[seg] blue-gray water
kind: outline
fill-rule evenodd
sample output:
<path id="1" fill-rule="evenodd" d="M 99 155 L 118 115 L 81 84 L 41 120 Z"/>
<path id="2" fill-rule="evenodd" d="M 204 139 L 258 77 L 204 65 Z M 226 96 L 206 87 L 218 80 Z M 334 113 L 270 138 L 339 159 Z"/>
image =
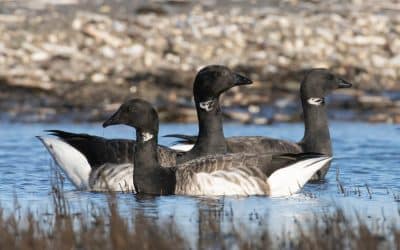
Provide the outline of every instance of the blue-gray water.
<path id="1" fill-rule="evenodd" d="M 228 197 L 217 199 L 212 199 L 178 196 L 157 197 L 153 199 L 137 199 L 133 194 L 118 194 L 118 200 L 124 213 L 128 214 L 139 210 L 152 217 L 161 219 L 173 217 L 186 233 L 191 234 L 197 227 L 199 209 L 206 211 L 224 211 L 229 214 L 233 212 L 233 221 L 252 228 L 261 217 L 268 222 L 278 231 L 291 229 L 294 219 L 304 219 L 316 214 L 328 211 L 338 206 L 350 213 L 354 212 L 373 223 L 387 220 L 399 226 L 400 166 L 400 130 L 395 125 L 356 123 L 331 123 L 331 134 L 333 139 L 334 159 L 325 183 L 307 185 L 302 193 L 286 199 L 273 199 L 265 197 L 244 197 L 240 198 Z M 38 211 L 49 206 L 51 198 L 50 168 L 53 164 L 50 156 L 35 136 L 44 134 L 44 129 L 57 129 L 94 134 L 111 138 L 133 138 L 134 134 L 132 129 L 121 126 L 105 129 L 98 124 L 1 124 L 0 129 L 0 200 L 2 207 L 13 209 L 15 195 L 22 207 Z M 302 124 L 278 124 L 271 126 L 247 126 L 228 123 L 225 127 L 225 136 L 248 135 L 263 135 L 294 140 L 300 140 L 304 129 Z M 91 203 L 100 206 L 106 206 L 105 194 L 77 191 L 66 179 L 65 183 L 66 197 L 72 203 L 84 208 Z M 196 134 L 197 125 L 169 124 L 161 126 L 159 134 L 178 133 Z M 170 144 L 172 140 L 160 137 L 160 144 Z M 344 188 L 345 195 L 339 190 L 337 177 Z"/>

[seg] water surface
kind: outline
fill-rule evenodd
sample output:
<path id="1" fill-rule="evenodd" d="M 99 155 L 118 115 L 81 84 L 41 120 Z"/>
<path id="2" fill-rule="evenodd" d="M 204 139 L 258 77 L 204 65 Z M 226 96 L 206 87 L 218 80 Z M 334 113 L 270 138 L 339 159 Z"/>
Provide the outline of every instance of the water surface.
<path id="1" fill-rule="evenodd" d="M 331 134 L 333 139 L 334 159 L 325 182 L 317 184 L 308 184 L 301 193 L 289 198 L 272 199 L 265 197 L 228 197 L 211 199 L 203 197 L 170 196 L 147 198 L 139 198 L 132 194 L 119 194 L 118 199 L 122 212 L 128 215 L 140 210 L 147 216 L 158 219 L 173 218 L 183 228 L 182 232 L 195 235 L 201 212 L 223 214 L 222 218 L 228 218 L 235 223 L 251 228 L 259 226 L 261 220 L 278 232 L 292 229 L 294 219 L 300 220 L 340 207 L 349 213 L 355 213 L 373 223 L 379 223 L 385 220 L 399 227 L 400 165 L 400 131 L 395 125 L 356 123 L 331 123 Z M 113 138 L 133 138 L 134 134 L 132 129 L 122 126 L 104 129 L 98 124 L 1 124 L 0 129 L 0 202 L 5 208 L 13 209 L 15 196 L 23 208 L 40 211 L 48 207 L 51 202 L 51 169 L 54 165 L 48 153 L 35 136 L 44 134 L 43 129 L 60 129 L 76 132 L 81 132 Z M 265 135 L 297 141 L 301 139 L 303 132 L 303 124 L 276 124 L 268 126 L 225 124 L 225 136 L 250 135 Z M 67 179 L 65 183 L 66 197 L 71 203 L 83 208 L 90 204 L 98 206 L 106 206 L 106 198 L 105 194 L 77 191 Z M 197 134 L 197 124 L 167 124 L 160 127 L 160 135 L 179 132 L 190 134 Z M 159 141 L 163 144 L 171 144 L 173 140 L 161 137 Z"/>

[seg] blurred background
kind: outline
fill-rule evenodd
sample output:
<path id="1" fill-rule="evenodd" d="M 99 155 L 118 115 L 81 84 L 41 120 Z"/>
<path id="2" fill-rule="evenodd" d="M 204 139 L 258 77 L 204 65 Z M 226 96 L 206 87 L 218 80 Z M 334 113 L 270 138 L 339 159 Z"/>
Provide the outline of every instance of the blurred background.
<path id="1" fill-rule="evenodd" d="M 112 232 L 120 238 L 132 240 L 119 231 L 138 213 L 161 225 L 159 232 L 170 241 L 176 239 L 164 233 L 164 229 L 176 230 L 163 222 L 176 222 L 176 228 L 193 249 L 216 248 L 222 244 L 218 231 L 231 246 L 234 238 L 260 241 L 259 250 L 270 246 L 262 232 L 271 232 L 272 243 L 282 250 L 280 234 L 295 237 L 302 227 L 310 230 L 314 244 L 304 246 L 309 249 L 327 249 L 316 244 L 326 243 L 336 247 L 350 244 L 347 248 L 370 249 L 394 249 L 400 245 L 400 129 L 400 0 L 360 0 L 292 1 L 162 0 L 155 1 L 133 0 L 0 0 L 0 249 L 11 249 L 2 239 L 25 243 L 28 249 L 41 247 L 31 241 L 42 236 L 24 228 L 17 234 L 15 221 L 45 225 L 42 231 L 51 243 L 58 239 L 71 239 L 71 234 L 57 225 L 78 225 L 76 240 L 87 234 L 91 248 L 107 243 L 86 229 L 95 228 L 99 232 Z M 326 67 L 353 84 L 353 88 L 337 90 L 326 99 L 330 118 L 330 129 L 335 158 L 324 182 L 306 185 L 302 192 L 289 198 L 273 199 L 261 196 L 243 197 L 214 197 L 164 196 L 151 198 L 124 193 L 116 195 L 123 222 L 116 231 L 108 222 L 107 196 L 102 193 L 78 191 L 67 179 L 61 197 L 54 187 L 54 162 L 35 136 L 45 134 L 44 130 L 57 129 L 114 138 L 133 138 L 132 129 L 126 126 L 103 129 L 98 122 L 104 121 L 126 99 L 141 97 L 153 103 L 158 109 L 162 123 L 160 135 L 175 133 L 196 134 L 198 129 L 192 94 L 192 86 L 196 71 L 208 64 L 223 64 L 250 77 L 255 82 L 251 85 L 233 88 L 221 98 L 226 121 L 239 122 L 224 125 L 224 136 L 260 135 L 298 141 L 304 133 L 299 95 L 300 82 L 309 68 Z M 57 204 L 63 206 L 64 199 L 76 223 L 56 223 L 60 237 L 47 234 L 49 227 L 45 223 L 58 213 Z M 335 211 L 344 211 L 346 220 L 340 219 L 326 220 Z M 104 213 L 104 224 L 98 224 L 93 208 Z M 171 145 L 175 139 L 160 137 L 160 144 Z M 25 210 L 34 212 L 35 220 L 21 216 Z M 79 222 L 80 215 L 89 217 L 88 226 Z M 145 230 L 153 242 L 158 242 L 151 230 Z M 7 219 L 6 214 L 15 215 L 15 220 Z M 298 249 L 291 242 L 286 249 Z M 369 234 L 364 225 L 368 226 L 375 234 Z M 11 236 L 4 237 L 7 227 Z M 59 249 L 66 249 L 68 245 L 60 245 Z M 27 241 L 20 240 L 25 234 Z M 136 241 L 147 243 L 148 239 Z"/>
<path id="2" fill-rule="evenodd" d="M 141 97 L 156 105 L 164 122 L 196 122 L 192 99 L 192 82 L 197 70 L 207 64 L 224 64 L 249 76 L 255 83 L 251 86 L 232 89 L 222 98 L 226 119 L 246 123 L 266 124 L 274 122 L 295 122 L 302 119 L 299 97 L 299 83 L 308 69 L 316 67 L 328 68 L 354 84 L 354 88 L 337 91 L 328 98 L 330 119 L 341 120 L 394 123 L 400 123 L 400 2 L 395 0 L 377 1 L 370 0 L 298 1 L 188 1 L 183 0 L 161 1 L 132 1 L 46 0 L 14 1 L 0 0 L 0 116 L 1 120 L 24 122 L 101 121 L 117 108 L 122 101 L 134 97 Z"/>

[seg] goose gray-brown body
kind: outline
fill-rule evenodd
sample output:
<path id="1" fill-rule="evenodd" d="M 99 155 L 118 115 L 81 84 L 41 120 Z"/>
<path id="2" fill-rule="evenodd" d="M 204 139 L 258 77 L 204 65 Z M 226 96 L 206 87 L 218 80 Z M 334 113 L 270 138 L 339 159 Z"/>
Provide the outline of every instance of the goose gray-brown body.
<path id="1" fill-rule="evenodd" d="M 294 163 L 312 155 L 285 154 L 287 155 L 263 154 L 237 153 L 236 154 L 212 155 L 199 158 L 186 162 L 177 166 L 175 194 L 206 195 L 271 195 L 270 188 L 266 181 L 271 174 L 277 170 Z"/>

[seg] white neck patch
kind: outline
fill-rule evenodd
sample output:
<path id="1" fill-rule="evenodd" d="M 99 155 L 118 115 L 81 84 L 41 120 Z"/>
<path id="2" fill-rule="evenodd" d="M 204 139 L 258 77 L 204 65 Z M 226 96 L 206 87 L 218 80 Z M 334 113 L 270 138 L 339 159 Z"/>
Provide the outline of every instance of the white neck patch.
<path id="1" fill-rule="evenodd" d="M 213 110 L 215 102 L 215 100 L 213 99 L 203 102 L 200 102 L 199 104 L 200 108 L 206 110 L 208 112 L 212 110 Z"/>
<path id="2" fill-rule="evenodd" d="M 146 142 L 150 140 L 154 137 L 153 134 L 147 132 L 143 132 L 141 135 L 143 139 L 144 142 Z"/>
<path id="3" fill-rule="evenodd" d="M 320 106 L 325 104 L 325 102 L 324 98 L 311 98 L 307 99 L 307 102 L 311 105 Z"/>

